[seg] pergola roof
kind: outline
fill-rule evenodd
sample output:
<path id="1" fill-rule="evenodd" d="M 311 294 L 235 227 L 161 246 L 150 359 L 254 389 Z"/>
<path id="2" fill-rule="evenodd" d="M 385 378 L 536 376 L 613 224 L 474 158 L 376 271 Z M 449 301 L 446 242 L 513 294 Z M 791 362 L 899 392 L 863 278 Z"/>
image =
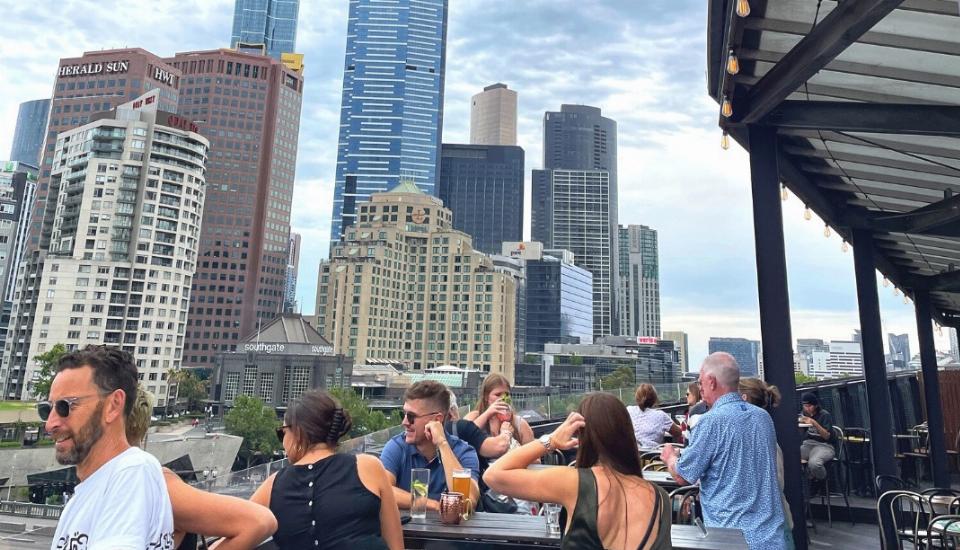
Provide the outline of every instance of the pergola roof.
<path id="1" fill-rule="evenodd" d="M 783 183 L 847 240 L 852 229 L 868 229 L 872 234 L 879 270 L 908 294 L 917 289 L 930 289 L 936 318 L 948 326 L 960 325 L 960 18 L 958 0 L 749 0 L 750 14 L 745 18 L 736 14 L 736 0 L 711 0 L 708 39 L 708 89 L 719 104 L 728 98 L 733 108 L 732 117 L 720 117 L 720 125 L 746 149 L 748 125 L 755 124 L 777 127 L 780 143 L 780 175 Z M 740 73 L 731 76 L 725 69 L 731 49 L 739 59 Z"/>

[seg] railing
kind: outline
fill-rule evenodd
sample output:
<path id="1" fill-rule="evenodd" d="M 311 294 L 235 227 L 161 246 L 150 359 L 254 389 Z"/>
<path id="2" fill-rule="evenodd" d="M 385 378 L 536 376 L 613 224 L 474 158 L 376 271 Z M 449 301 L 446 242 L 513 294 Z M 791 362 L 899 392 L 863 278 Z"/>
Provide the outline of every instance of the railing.
<path id="1" fill-rule="evenodd" d="M 0 501 L 0 514 L 32 518 L 55 519 L 59 519 L 64 506 L 56 505 L 51 505 L 6 501 Z"/>

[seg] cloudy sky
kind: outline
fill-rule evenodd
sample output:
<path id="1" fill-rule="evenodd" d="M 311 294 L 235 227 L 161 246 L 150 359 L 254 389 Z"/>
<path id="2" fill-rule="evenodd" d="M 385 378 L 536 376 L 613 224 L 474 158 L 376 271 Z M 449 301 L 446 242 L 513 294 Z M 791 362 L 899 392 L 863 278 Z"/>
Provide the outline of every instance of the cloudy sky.
<path id="1" fill-rule="evenodd" d="M 489 83 L 503 82 L 519 92 L 519 142 L 526 152 L 528 186 L 530 170 L 542 167 L 542 114 L 570 102 L 596 106 L 619 124 L 620 222 L 649 225 L 659 231 L 663 329 L 689 332 L 691 361 L 698 364 L 706 352 L 709 336 L 736 336 L 760 339 L 747 155 L 736 146 L 721 151 L 717 105 L 707 96 L 705 78 L 706 1 L 689 0 L 450 0 L 443 141 L 462 144 L 469 141 L 469 99 Z M 234 0 L 157 0 L 145 3 L 78 0 L 5 2 L 4 26 L 23 40 L 0 40 L 0 156 L 8 155 L 19 102 L 50 96 L 58 58 L 78 56 L 89 50 L 139 46 L 162 56 L 229 45 Z M 318 261 L 325 256 L 328 245 L 348 0 L 305 0 L 301 2 L 298 50 L 306 54 L 306 77 L 292 226 L 304 236 L 298 296 L 305 314 L 313 311 Z M 822 221 L 804 221 L 802 204 L 792 197 L 784 204 L 793 336 L 846 340 L 858 325 L 851 253 L 843 254 L 838 237 L 824 238 Z M 910 333 L 912 353 L 918 353 L 913 307 L 880 287 L 884 332 Z M 945 332 L 937 339 L 940 349 L 949 348 Z"/>

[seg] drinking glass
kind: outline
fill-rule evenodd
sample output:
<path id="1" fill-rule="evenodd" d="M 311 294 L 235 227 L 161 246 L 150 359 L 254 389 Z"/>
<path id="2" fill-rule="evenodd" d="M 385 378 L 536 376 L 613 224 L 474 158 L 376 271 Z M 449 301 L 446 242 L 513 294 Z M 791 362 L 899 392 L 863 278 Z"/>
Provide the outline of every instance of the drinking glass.
<path id="1" fill-rule="evenodd" d="M 452 491 L 463 495 L 463 511 L 462 515 L 464 520 L 469 519 L 472 508 L 472 503 L 470 498 L 471 490 L 470 492 L 472 479 L 471 470 L 467 469 L 455 469 L 452 474 L 452 480 L 453 484 Z"/>
<path id="2" fill-rule="evenodd" d="M 559 522 L 561 507 L 559 504 L 551 503 L 544 503 L 544 516 L 546 520 L 547 530 L 549 534 L 559 536 L 561 532 Z"/>
<path id="3" fill-rule="evenodd" d="M 412 519 L 425 519 L 426 515 L 428 499 L 428 492 L 430 473 L 429 469 L 421 468 L 415 468 L 411 470 L 411 481 L 410 485 L 411 501 L 410 514 Z"/>

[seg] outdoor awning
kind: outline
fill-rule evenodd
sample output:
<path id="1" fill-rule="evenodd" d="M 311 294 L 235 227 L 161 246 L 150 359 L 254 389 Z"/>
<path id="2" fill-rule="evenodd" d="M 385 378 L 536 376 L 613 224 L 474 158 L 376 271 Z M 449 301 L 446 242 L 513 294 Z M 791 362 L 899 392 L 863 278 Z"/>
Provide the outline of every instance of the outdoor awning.
<path id="1" fill-rule="evenodd" d="M 808 0 L 710 0 L 708 89 L 720 105 L 729 100 L 730 117 L 720 115 L 720 125 L 746 149 L 748 123 L 776 127 L 780 138 L 780 173 L 783 184 L 847 240 L 852 229 L 868 229 L 872 232 L 879 270 L 908 294 L 917 289 L 930 289 L 935 316 L 943 325 L 960 326 L 960 16 L 958 0 L 847 0 L 843 2 Z M 740 70 L 733 76 L 727 70 L 732 51 Z M 737 15 L 737 4 L 749 4 L 749 16 Z"/>

